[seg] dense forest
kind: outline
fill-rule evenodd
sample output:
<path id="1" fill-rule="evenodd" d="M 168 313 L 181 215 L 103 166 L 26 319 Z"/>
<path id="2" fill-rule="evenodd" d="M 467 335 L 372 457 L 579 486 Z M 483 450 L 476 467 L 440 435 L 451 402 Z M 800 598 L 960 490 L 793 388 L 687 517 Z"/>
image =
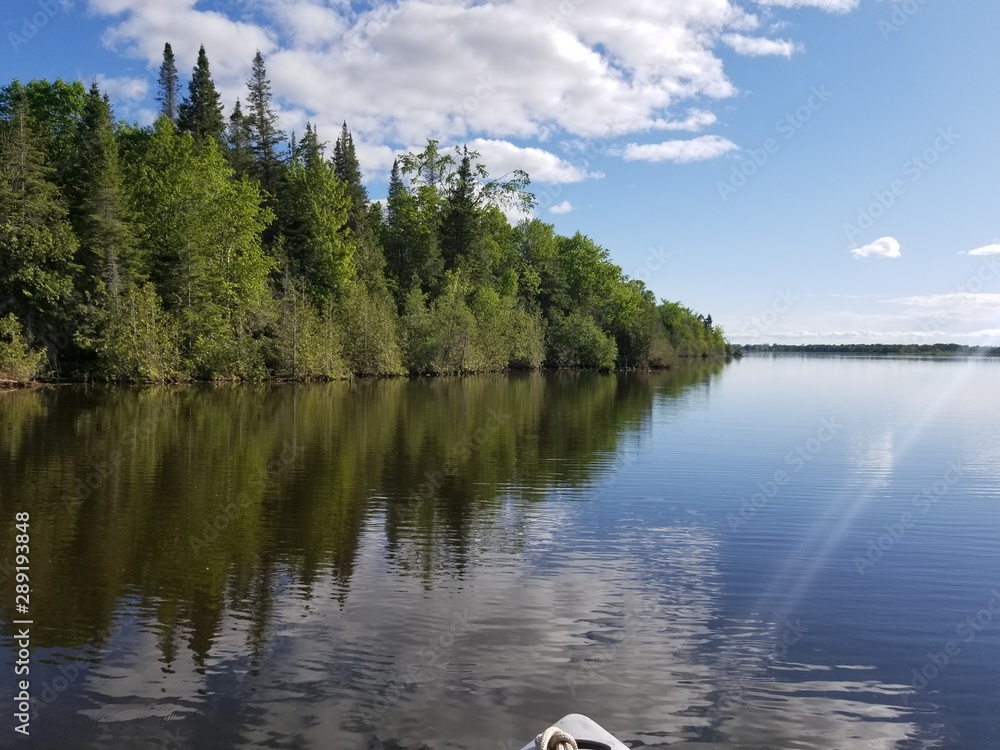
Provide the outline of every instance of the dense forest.
<path id="1" fill-rule="evenodd" d="M 808 353 L 831 354 L 886 355 L 956 356 L 1000 356 L 1000 347 L 969 346 L 956 344 L 936 343 L 938 344 L 813 344 L 803 345 L 759 344 L 742 346 L 742 351 L 749 353 Z"/>
<path id="2" fill-rule="evenodd" d="M 108 98 L 96 83 L 16 80 L 0 90 L 0 381 L 46 377 L 141 382 L 189 380 L 327 379 L 356 375 L 469 373 L 546 367 L 608 369 L 670 366 L 677 358 L 726 354 L 722 329 L 678 303 L 663 302 L 611 261 L 608 252 L 580 233 L 567 238 L 536 218 L 512 225 L 504 211 L 534 207 L 526 172 L 491 177 L 477 153 L 461 147 L 449 152 L 430 139 L 422 152 L 400 155 L 393 166 L 386 201 L 370 201 L 346 122 L 330 150 L 310 123 L 299 136 L 280 132 L 264 59 L 256 54 L 244 99 L 235 101 L 227 118 L 202 47 L 185 93 L 168 43 L 158 77 L 159 116 L 152 128 L 116 121 Z"/>

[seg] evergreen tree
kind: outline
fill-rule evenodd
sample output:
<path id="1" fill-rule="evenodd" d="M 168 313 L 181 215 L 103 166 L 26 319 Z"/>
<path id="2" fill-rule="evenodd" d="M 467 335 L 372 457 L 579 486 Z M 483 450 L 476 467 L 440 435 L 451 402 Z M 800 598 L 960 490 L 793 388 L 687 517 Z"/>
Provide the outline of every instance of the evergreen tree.
<path id="1" fill-rule="evenodd" d="M 249 122 L 242 109 L 241 101 L 237 99 L 230 117 L 226 135 L 227 155 L 230 166 L 237 178 L 241 178 L 253 170 L 253 154 Z"/>
<path id="2" fill-rule="evenodd" d="M 46 164 L 54 170 L 49 177 L 61 188 L 65 189 L 76 161 L 76 137 L 87 99 L 87 90 L 81 81 L 66 82 L 61 79 L 51 82 L 44 79 L 31 81 L 24 85 L 15 80 L 0 91 L 0 118 L 13 119 L 15 105 L 22 101 L 26 106 L 26 113 L 33 126 L 36 145 L 43 153 Z"/>
<path id="3" fill-rule="evenodd" d="M 258 322 L 272 301 L 268 284 L 272 263 L 262 250 L 261 235 L 274 215 L 261 205 L 259 187 L 253 182 L 236 180 L 217 147 L 210 141 L 197 150 L 192 138 L 175 136 L 166 121 L 158 121 L 148 145 L 143 173 L 149 176 L 136 199 L 142 214 L 147 217 L 143 239 L 155 257 L 154 279 L 168 311 L 176 317 L 182 336 L 181 349 L 189 371 L 198 377 L 219 379 L 256 378 L 264 373 Z"/>
<path id="4" fill-rule="evenodd" d="M 353 246 L 348 240 L 346 225 L 349 205 L 344 186 L 336 177 L 332 164 L 324 158 L 315 130 L 309 125 L 303 142 L 296 147 L 296 157 L 288 169 L 287 182 L 279 203 L 280 228 L 286 241 L 286 252 L 295 274 L 302 278 L 317 308 L 323 310 L 340 296 L 354 275 Z"/>
<path id="5" fill-rule="evenodd" d="M 281 174 L 281 161 L 277 149 L 284 137 L 283 133 L 276 128 L 277 117 L 273 108 L 271 86 L 267 76 L 263 57 L 259 50 L 254 57 L 251 76 L 247 83 L 249 94 L 247 99 L 250 140 L 254 155 L 254 173 L 264 189 L 271 196 L 277 196 Z"/>
<path id="6" fill-rule="evenodd" d="M 71 216 L 80 246 L 78 258 L 82 271 L 81 298 L 90 304 L 101 304 L 105 296 L 114 308 L 123 290 L 123 286 L 135 277 L 135 240 L 128 220 L 122 175 L 110 104 L 95 81 L 90 90 L 78 138 L 75 190 L 77 200 L 73 206 Z"/>
<path id="7" fill-rule="evenodd" d="M 209 138 L 221 143 L 225 126 L 221 100 L 210 73 L 209 63 L 204 46 L 199 49 L 198 59 L 189 84 L 189 94 L 180 105 L 177 124 L 181 131 L 191 133 L 199 143 Z"/>
<path id="8" fill-rule="evenodd" d="M 163 58 L 158 77 L 159 92 L 156 99 L 160 104 L 160 116 L 165 117 L 175 124 L 178 116 L 178 108 L 180 100 L 180 84 L 175 60 L 171 45 L 166 42 L 163 52 Z"/>
<path id="9" fill-rule="evenodd" d="M 347 186 L 347 193 L 351 203 L 348 226 L 353 234 L 360 235 L 365 232 L 368 212 L 368 195 L 363 183 L 360 165 L 358 161 L 352 136 L 344 121 L 341 133 L 335 144 L 333 160 L 337 177 Z"/>
<path id="10" fill-rule="evenodd" d="M 293 134 L 291 150 L 294 156 L 296 166 L 300 166 L 307 170 L 314 170 L 321 167 L 325 161 L 325 145 L 319 141 L 318 132 L 312 127 L 311 123 L 307 122 L 305 135 L 296 144 Z"/>
<path id="11" fill-rule="evenodd" d="M 10 117 L 0 122 L 0 317 L 13 313 L 23 327 L 25 344 L 30 347 L 45 347 L 51 364 L 58 370 L 60 353 L 70 342 L 73 300 L 73 277 L 78 269 L 73 261 L 77 247 L 61 192 L 51 180 L 55 170 L 48 166 L 38 141 L 38 127 L 28 115 L 27 97 L 23 94 L 12 102 L 13 110 Z"/>
<path id="12" fill-rule="evenodd" d="M 382 241 L 389 270 L 398 294 L 397 298 L 401 305 L 409 290 L 415 287 L 423 292 L 434 293 L 439 292 L 444 266 L 438 242 L 436 190 L 425 185 L 421 186 L 416 195 L 403 183 L 400 164 L 397 160 L 393 167 L 387 202 L 387 212 Z"/>
<path id="13" fill-rule="evenodd" d="M 368 202 L 352 136 L 345 122 L 329 158 L 312 122 L 298 142 L 292 135 L 284 163 L 263 57 L 255 55 L 249 101 L 236 101 L 226 129 L 203 47 L 184 103 L 176 107 L 176 70 L 167 44 L 160 79 L 162 115 L 151 129 L 114 122 L 110 104 L 96 85 L 15 81 L 0 90 L 0 379 L 30 379 L 48 354 L 50 369 L 90 373 L 95 355 L 103 378 L 127 381 L 161 381 L 191 375 L 203 378 L 330 378 L 349 372 L 384 375 L 400 372 L 457 373 L 549 366 L 592 368 L 670 366 L 677 358 L 722 355 L 729 347 L 714 320 L 670 301 L 659 304 L 643 284 L 624 275 L 605 250 L 581 234 L 565 238 L 538 220 L 511 226 L 502 209 L 531 207 L 527 175 L 518 171 L 493 180 L 473 150 L 442 154 L 432 139 L 421 153 L 402 155 L 393 165 L 386 207 Z M 264 251 L 263 236 L 276 215 L 261 201 L 274 205 L 279 219 Z"/>
<path id="14" fill-rule="evenodd" d="M 460 260 L 471 252 L 480 235 L 480 222 L 476 180 L 473 174 L 471 157 L 466 146 L 463 151 L 461 160 L 449 187 L 441 228 L 441 250 L 447 267 L 454 268 Z"/>
<path id="15" fill-rule="evenodd" d="M 336 175 L 344 184 L 350 203 L 347 225 L 354 248 L 355 266 L 358 278 L 372 293 L 381 298 L 389 294 L 389 285 L 386 276 L 386 259 L 378 229 L 381 224 L 380 207 L 370 204 L 366 188 L 363 183 L 361 171 L 352 136 L 345 122 L 335 144 L 333 160 Z"/>

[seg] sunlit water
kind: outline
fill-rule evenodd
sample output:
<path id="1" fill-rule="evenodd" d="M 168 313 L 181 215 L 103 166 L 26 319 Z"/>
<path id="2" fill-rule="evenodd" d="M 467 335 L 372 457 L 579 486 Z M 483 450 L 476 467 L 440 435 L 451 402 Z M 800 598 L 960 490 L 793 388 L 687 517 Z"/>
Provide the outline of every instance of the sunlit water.
<path id="1" fill-rule="evenodd" d="M 58 389 L 0 395 L 1 686 L 0 747 L 161 749 L 338 748 L 514 750 L 566 712 L 587 713 L 634 747 L 781 748 L 1000 748 L 1000 362 L 750 357 L 741 362 L 652 375 L 530 375 L 303 386 L 113 390 Z M 28 742 L 13 732 L 13 518 L 19 510 L 31 513 L 32 735 Z"/>

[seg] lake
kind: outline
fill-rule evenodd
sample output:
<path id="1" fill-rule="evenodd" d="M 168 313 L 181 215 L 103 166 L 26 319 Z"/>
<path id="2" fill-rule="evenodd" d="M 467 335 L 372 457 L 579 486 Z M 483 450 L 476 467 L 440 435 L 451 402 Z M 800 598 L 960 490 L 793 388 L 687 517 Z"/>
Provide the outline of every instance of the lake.
<path id="1" fill-rule="evenodd" d="M 586 713 L 634 748 L 991 748 L 1000 741 L 1000 361 L 751 356 L 730 364 L 701 362 L 664 374 L 540 374 L 301 385 L 127 389 L 69 387 L 0 394 L 1 617 L 0 677 L 6 708 L 0 723 L 1 747 L 167 749 L 306 748 L 515 750 L 567 712 Z M 14 733 L 15 678 L 15 513 L 30 512 L 31 740 Z"/>

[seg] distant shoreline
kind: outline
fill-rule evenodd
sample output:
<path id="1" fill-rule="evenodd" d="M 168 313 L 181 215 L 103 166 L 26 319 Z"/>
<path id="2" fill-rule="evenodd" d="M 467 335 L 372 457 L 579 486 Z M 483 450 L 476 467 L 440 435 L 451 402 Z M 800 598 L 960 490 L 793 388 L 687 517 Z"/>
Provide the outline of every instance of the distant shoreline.
<path id="1" fill-rule="evenodd" d="M 954 344 L 820 344 L 794 345 L 771 344 L 750 344 L 746 345 L 733 345 L 741 348 L 744 354 L 821 354 L 883 356 L 906 356 L 966 358 L 979 357 L 1000 357 L 1000 347 L 973 346 Z"/>

